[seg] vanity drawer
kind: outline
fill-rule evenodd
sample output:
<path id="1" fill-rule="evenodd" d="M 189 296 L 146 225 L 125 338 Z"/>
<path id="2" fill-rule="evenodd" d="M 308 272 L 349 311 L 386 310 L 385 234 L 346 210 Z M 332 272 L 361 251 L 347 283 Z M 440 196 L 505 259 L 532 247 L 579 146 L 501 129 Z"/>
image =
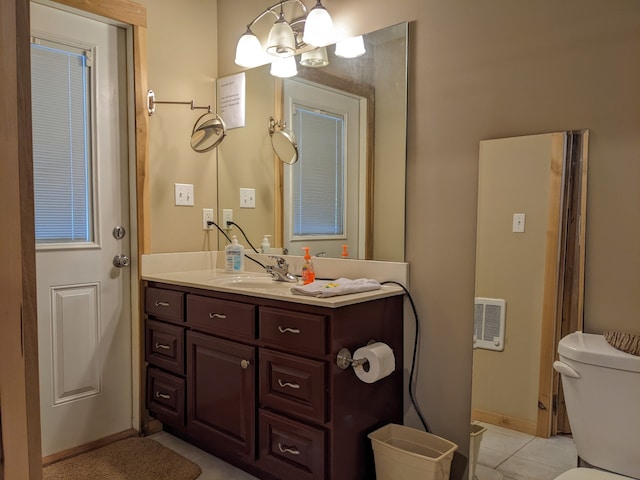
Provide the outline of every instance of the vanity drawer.
<path id="1" fill-rule="evenodd" d="M 260 391 L 259 395 L 261 406 L 320 423 L 326 423 L 326 402 L 325 363 L 300 357 L 294 356 L 265 349 L 260 349 Z"/>
<path id="2" fill-rule="evenodd" d="M 265 411 L 261 410 L 259 414 L 259 463 L 262 468 L 277 478 L 307 480 L 325 480 L 325 453 L 327 438 L 326 432 L 321 429 L 311 427 Z"/>
<path id="3" fill-rule="evenodd" d="M 147 369 L 147 408 L 157 419 L 166 424 L 179 427 L 184 426 L 185 420 L 185 380 L 152 367 L 151 367 Z"/>
<path id="4" fill-rule="evenodd" d="M 185 329 L 182 327 L 152 320 L 147 319 L 145 326 L 145 337 L 146 341 L 145 354 L 145 358 L 147 362 L 175 373 L 182 375 L 184 374 L 184 335 Z"/>
<path id="5" fill-rule="evenodd" d="M 147 287 L 145 291 L 145 311 L 148 316 L 157 318 L 176 323 L 182 323 L 184 320 L 184 293 L 175 291 L 151 287 Z"/>
<path id="6" fill-rule="evenodd" d="M 259 315 L 260 340 L 269 345 L 290 351 L 294 351 L 310 355 L 325 355 L 327 351 L 326 318 L 322 315 L 311 314 L 266 307 L 261 307 Z"/>
<path id="7" fill-rule="evenodd" d="M 238 302 L 215 299 L 196 295 L 187 295 L 187 322 L 189 326 L 204 332 L 242 339 L 255 339 L 255 306 Z"/>

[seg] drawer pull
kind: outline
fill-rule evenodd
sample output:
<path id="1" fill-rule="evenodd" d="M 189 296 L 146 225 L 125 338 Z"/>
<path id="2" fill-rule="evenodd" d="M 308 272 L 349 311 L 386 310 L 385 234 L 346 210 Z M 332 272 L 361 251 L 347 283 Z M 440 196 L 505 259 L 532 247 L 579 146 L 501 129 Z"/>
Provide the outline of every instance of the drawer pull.
<path id="1" fill-rule="evenodd" d="M 156 301 L 155 304 L 156 307 L 169 307 L 170 305 L 170 303 L 169 302 L 161 301 Z"/>
<path id="2" fill-rule="evenodd" d="M 299 384 L 282 381 L 281 379 L 278 379 L 278 384 L 281 388 L 288 387 L 294 389 L 300 389 L 301 387 Z"/>
<path id="3" fill-rule="evenodd" d="M 286 327 L 278 326 L 278 329 L 281 334 L 288 333 L 299 334 L 301 333 L 301 329 Z"/>
<path id="4" fill-rule="evenodd" d="M 162 349 L 169 350 L 171 347 L 169 345 L 165 344 L 161 344 L 157 342 L 156 342 L 154 346 L 155 349 Z"/>
<path id="5" fill-rule="evenodd" d="M 250 360 L 242 359 L 240 363 L 241 368 L 246 370 L 250 365 Z"/>
<path id="6" fill-rule="evenodd" d="M 299 455 L 300 451 L 295 447 L 289 447 L 285 446 L 279 442 L 278 445 L 278 449 L 279 449 L 281 453 L 288 453 L 294 455 Z"/>
<path id="7" fill-rule="evenodd" d="M 209 313 L 209 318 L 213 319 L 214 318 L 218 318 L 225 319 L 228 317 L 224 314 L 214 313 Z"/>
<path id="8" fill-rule="evenodd" d="M 161 393 L 158 391 L 156 391 L 155 396 L 156 398 L 169 399 L 171 398 L 171 396 L 166 394 Z"/>

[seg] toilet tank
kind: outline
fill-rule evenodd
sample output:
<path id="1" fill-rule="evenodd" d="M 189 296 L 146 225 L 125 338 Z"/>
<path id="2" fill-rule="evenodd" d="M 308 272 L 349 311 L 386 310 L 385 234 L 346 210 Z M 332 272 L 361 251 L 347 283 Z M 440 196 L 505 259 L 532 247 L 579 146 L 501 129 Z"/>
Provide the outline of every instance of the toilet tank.
<path id="1" fill-rule="evenodd" d="M 560 339 L 558 350 L 560 361 L 553 366 L 561 375 L 569 421 L 579 457 L 593 466 L 635 478 L 640 478 L 640 357 L 617 350 L 606 342 L 604 336 L 575 332 Z"/>

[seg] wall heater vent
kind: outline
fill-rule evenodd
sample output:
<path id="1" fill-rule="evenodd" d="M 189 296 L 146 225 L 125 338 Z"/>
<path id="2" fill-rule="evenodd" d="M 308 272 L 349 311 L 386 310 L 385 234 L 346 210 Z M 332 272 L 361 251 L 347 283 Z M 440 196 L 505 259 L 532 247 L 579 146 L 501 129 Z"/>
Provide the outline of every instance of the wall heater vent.
<path id="1" fill-rule="evenodd" d="M 495 299 L 475 297 L 474 324 L 474 331 L 473 344 L 474 348 L 479 348 L 500 351 L 504 351 L 505 317 L 506 303 L 504 299 Z"/>

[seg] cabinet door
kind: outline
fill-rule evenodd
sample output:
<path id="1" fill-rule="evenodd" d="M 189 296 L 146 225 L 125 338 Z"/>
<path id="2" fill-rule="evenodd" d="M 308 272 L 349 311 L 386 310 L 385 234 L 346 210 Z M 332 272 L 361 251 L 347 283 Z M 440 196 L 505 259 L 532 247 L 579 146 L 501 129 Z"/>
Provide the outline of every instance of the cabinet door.
<path id="1" fill-rule="evenodd" d="M 212 451 L 226 458 L 235 457 L 246 460 L 254 460 L 255 454 L 256 390 L 255 347 L 213 337 L 208 335 L 190 331 L 187 335 L 187 426 L 189 434 Z"/>

